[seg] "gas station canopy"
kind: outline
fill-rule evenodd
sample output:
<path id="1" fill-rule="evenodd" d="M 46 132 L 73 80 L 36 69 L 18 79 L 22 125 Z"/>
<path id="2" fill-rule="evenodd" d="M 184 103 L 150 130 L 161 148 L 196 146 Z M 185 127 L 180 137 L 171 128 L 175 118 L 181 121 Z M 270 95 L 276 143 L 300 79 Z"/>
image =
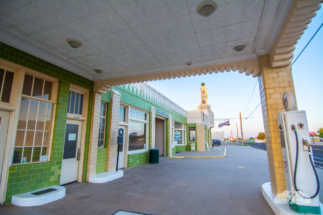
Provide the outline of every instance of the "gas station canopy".
<path id="1" fill-rule="evenodd" d="M 162 0 L 149 1 L 143 0 L 101 0 L 45 1 L 41 0 L 29 1 L 18 1 L 7 0 L 1 1 L 0 18 L 0 40 L 5 43 L 94 81 L 101 81 L 103 84 L 96 84 L 97 89 L 107 90 L 111 86 L 121 84 L 204 74 L 213 72 L 236 71 L 257 77 L 259 73 L 258 56 L 270 54 L 271 67 L 288 66 L 293 56 L 294 45 L 303 33 L 311 19 L 319 8 L 321 0 L 266 0 L 217 0 L 213 1 L 214 12 L 205 16 L 200 14 L 198 10 L 201 0 L 188 0 L 184 1 Z M 71 47 L 68 42 L 76 46 L 81 46 L 77 48 Z"/>

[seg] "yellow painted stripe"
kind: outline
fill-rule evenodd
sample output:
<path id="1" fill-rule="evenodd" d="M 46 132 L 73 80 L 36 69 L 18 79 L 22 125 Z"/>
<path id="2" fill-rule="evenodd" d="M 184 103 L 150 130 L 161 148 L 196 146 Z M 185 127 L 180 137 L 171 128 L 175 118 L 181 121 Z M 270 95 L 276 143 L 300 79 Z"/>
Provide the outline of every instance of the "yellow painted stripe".
<path id="1" fill-rule="evenodd" d="M 173 156 L 171 157 L 169 158 L 183 158 L 185 157 L 177 156 Z"/>

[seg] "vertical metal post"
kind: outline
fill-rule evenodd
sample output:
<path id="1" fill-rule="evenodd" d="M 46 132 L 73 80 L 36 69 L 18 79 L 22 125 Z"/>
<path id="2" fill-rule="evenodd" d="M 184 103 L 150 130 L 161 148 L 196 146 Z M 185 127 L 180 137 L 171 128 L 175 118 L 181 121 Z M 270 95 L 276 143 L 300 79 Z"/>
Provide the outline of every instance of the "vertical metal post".
<path id="1" fill-rule="evenodd" d="M 241 128 L 242 142 L 242 146 L 244 146 L 244 142 L 243 131 L 242 124 L 241 111 L 240 113 L 240 124 Z"/>
<path id="2" fill-rule="evenodd" d="M 116 173 L 118 171 L 118 167 L 119 153 L 119 149 L 120 145 L 118 143 L 117 146 L 118 144 L 117 154 L 117 158 L 116 169 Z"/>

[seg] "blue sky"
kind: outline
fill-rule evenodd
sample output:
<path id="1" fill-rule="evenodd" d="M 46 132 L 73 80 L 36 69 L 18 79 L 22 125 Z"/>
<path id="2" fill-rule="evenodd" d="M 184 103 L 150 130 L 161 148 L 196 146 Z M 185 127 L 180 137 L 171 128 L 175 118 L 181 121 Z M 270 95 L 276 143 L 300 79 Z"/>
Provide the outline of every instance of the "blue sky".
<path id="1" fill-rule="evenodd" d="M 158 81 L 149 82 L 147 83 L 159 91 L 186 110 L 195 110 L 200 102 L 200 84 L 204 82 L 208 91 L 208 103 L 210 104 L 216 118 L 214 131 L 225 131 L 225 137 L 230 136 L 232 130 L 233 136 L 237 135 L 236 123 L 238 123 L 239 133 L 240 134 L 239 112 L 241 112 L 243 117 L 247 117 L 254 111 L 249 119 L 243 121 L 244 136 L 249 137 L 256 137 L 259 132 L 264 130 L 261 107 L 256 108 L 260 102 L 260 96 L 257 78 L 236 72 L 228 72 L 220 73 Z M 310 131 L 317 131 L 320 127 L 323 128 L 323 26 L 315 37 L 295 63 L 292 69 L 297 101 L 299 110 L 306 110 Z M 323 21 L 323 9 L 320 9 L 299 41 L 294 52 L 294 59 L 298 55 L 322 23 Z M 231 126 L 217 128 L 217 124 L 222 122 L 230 118 Z"/>

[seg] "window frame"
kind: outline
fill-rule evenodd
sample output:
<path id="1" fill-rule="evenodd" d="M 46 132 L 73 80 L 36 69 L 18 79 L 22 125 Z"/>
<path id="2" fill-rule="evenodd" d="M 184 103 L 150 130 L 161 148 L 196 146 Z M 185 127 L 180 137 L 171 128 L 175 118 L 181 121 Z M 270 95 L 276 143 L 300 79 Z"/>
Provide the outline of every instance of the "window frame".
<path id="1" fill-rule="evenodd" d="M 174 124 L 174 128 L 172 125 L 173 131 L 173 144 L 174 146 L 179 145 L 187 145 L 186 136 L 185 138 L 186 134 L 186 126 L 185 124 L 174 121 L 173 120 Z M 182 143 L 180 144 L 175 144 L 175 131 L 181 131 L 182 135 Z M 178 123 L 182 125 L 181 128 L 176 128 L 176 123 Z"/>
<path id="2" fill-rule="evenodd" d="M 99 124 L 99 132 L 100 130 L 101 122 L 101 118 L 105 119 L 104 120 L 104 126 L 103 135 L 104 133 L 103 137 L 103 145 L 101 146 L 99 146 L 99 141 L 102 140 L 101 138 L 100 140 L 98 135 L 98 148 L 105 148 L 105 144 L 106 132 L 107 119 L 108 107 L 108 103 L 104 101 L 101 100 L 100 107 L 100 115 L 99 119 L 100 117 Z M 105 110 L 105 114 L 104 118 L 102 115 L 101 117 L 101 105 L 103 102 L 106 106 Z M 100 131 L 99 134 L 100 136 Z"/>
<path id="3" fill-rule="evenodd" d="M 40 155 L 39 161 L 34 162 L 32 161 L 35 144 L 34 146 L 37 130 L 37 126 L 35 125 L 34 135 L 33 142 L 32 148 L 31 155 L 31 162 L 23 163 L 23 159 L 18 163 L 12 163 L 12 165 L 19 165 L 39 163 L 50 162 L 51 160 L 52 145 L 54 132 L 54 128 L 56 113 L 57 104 L 58 84 L 58 80 L 49 76 L 42 74 L 37 73 L 39 72 L 27 70 L 22 75 L 21 89 L 20 87 L 19 91 L 20 91 L 18 99 L 20 101 L 24 98 L 32 100 L 37 100 L 39 106 L 40 102 L 44 102 L 52 104 L 51 126 L 49 139 L 48 153 L 48 157 L 46 161 L 41 161 L 41 159 L 43 148 L 44 139 L 46 130 L 45 129 L 45 123 L 44 126 L 42 140 Z M 42 95 L 43 97 L 45 82 L 52 82 L 51 98 L 47 100 L 48 99 L 38 98 L 32 95 L 32 93 L 34 88 L 35 78 L 42 79 L 43 83 Z M 26 74 L 33 77 L 33 82 L 31 87 L 32 91 L 30 96 L 22 94 L 23 87 Z M 16 146 L 14 141 L 14 148 L 18 148 L 22 148 L 21 158 L 23 158 L 24 154 L 26 139 L 28 128 L 28 121 L 26 121 L 26 125 L 24 131 L 25 131 L 25 135 L 24 139 L 23 146 L 17 147 Z M 27 120 L 30 113 L 30 100 L 29 102 L 27 116 Z M 18 117 L 17 122 L 19 121 L 20 109 L 20 104 L 17 109 L 18 113 Z M 18 129 L 18 123 L 14 133 L 17 135 L 17 131 L 23 129 Z M 46 115 L 48 110 L 48 104 L 46 104 Z M 37 110 L 36 119 L 38 119 L 38 114 L 39 108 Z M 44 116 L 47 117 L 47 115 Z"/>
<path id="4" fill-rule="evenodd" d="M 128 118 L 127 116 L 128 124 L 127 122 L 128 127 L 127 138 L 127 154 L 135 154 L 149 151 L 149 134 L 150 130 L 149 123 L 149 112 L 142 109 L 137 108 L 133 106 L 128 106 L 128 110 L 127 112 Z M 130 121 L 138 122 L 143 123 L 146 125 L 146 149 L 132 150 L 130 152 L 129 147 L 129 137 Z M 129 117 L 131 116 L 130 111 L 132 109 L 142 112 L 146 114 L 146 120 L 142 120 Z M 120 122 L 119 124 L 121 125 Z"/>

